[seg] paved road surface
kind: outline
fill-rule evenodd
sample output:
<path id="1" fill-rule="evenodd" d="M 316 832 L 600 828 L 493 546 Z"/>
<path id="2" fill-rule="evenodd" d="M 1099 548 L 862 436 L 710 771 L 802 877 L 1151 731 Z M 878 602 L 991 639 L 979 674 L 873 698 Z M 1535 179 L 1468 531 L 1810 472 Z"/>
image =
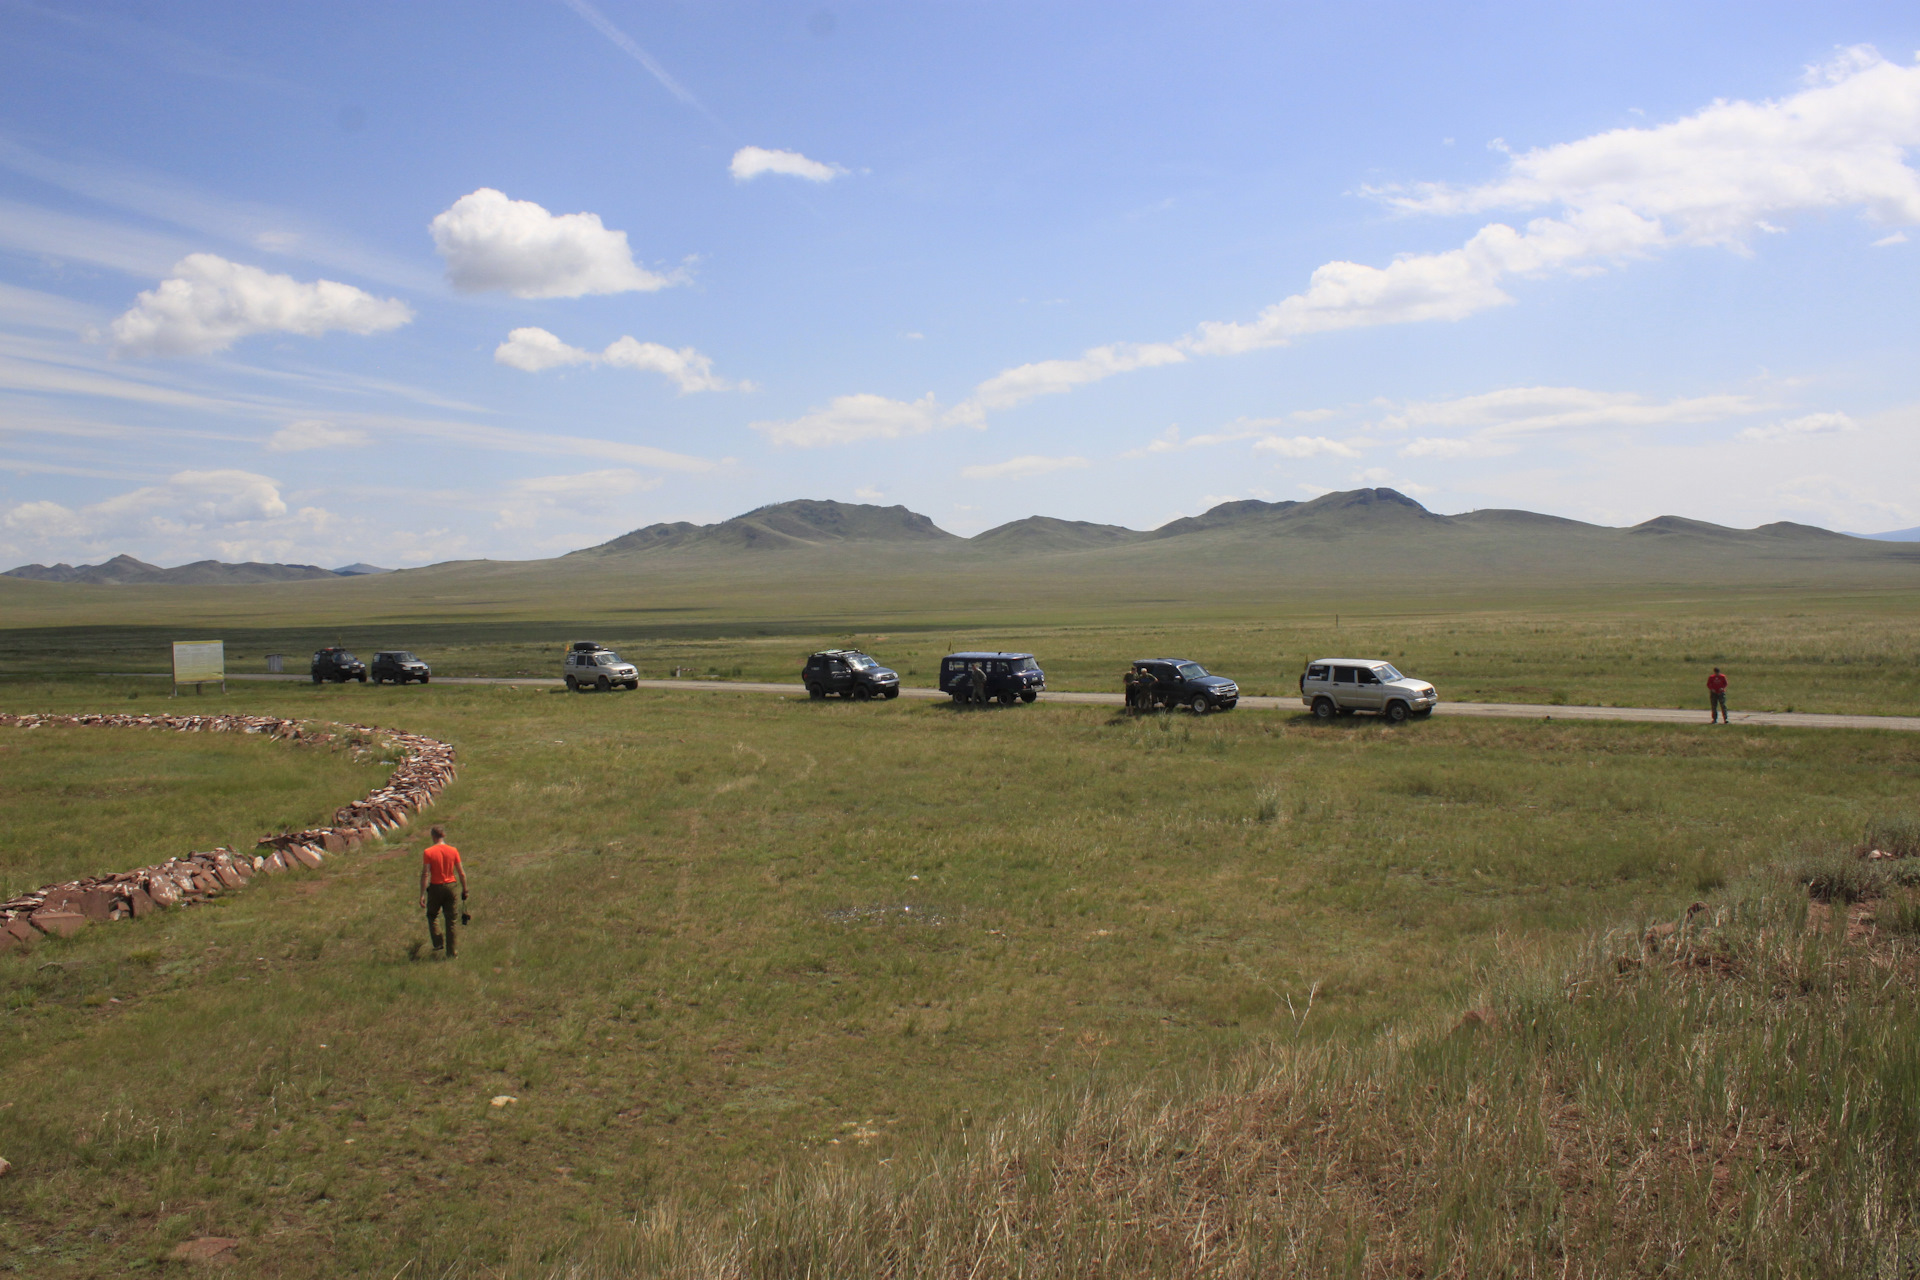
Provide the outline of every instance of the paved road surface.
<path id="1" fill-rule="evenodd" d="M 1566 706 L 1527 704 L 1443 702 L 1436 708 L 1435 715 L 1539 719 L 1637 721 L 1704 725 L 1699 709 Z M 1852 728 L 1920 732 L 1920 717 L 1854 715 L 1794 712 L 1734 712 L 1733 724 L 1821 728 Z M 797 696 L 805 694 L 802 685 L 785 683 L 680 679 L 639 681 L 642 688 L 687 691 L 731 691 Z M 441 677 L 434 683 L 559 687 L 561 679 L 544 677 Z M 1123 706 L 1120 693 L 1051 692 L 1040 695 L 1044 701 L 1094 705 Z M 1243 697 L 1239 705 L 1251 709 L 1305 712 L 1297 697 Z M 309 675 L 229 675 L 230 680 L 309 681 Z M 902 686 L 902 697 L 942 700 L 945 696 L 931 688 Z"/>

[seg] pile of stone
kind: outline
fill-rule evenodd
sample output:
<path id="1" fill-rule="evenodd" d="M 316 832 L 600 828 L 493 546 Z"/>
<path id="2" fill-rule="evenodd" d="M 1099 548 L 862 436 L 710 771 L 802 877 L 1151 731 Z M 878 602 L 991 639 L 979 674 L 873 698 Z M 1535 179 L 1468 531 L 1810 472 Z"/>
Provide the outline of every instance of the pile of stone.
<path id="1" fill-rule="evenodd" d="M 144 916 L 164 908 L 199 902 L 245 885 L 252 877 L 301 867 L 318 868 L 326 859 L 404 825 L 413 814 L 427 807 L 455 777 L 454 749 L 448 744 L 419 735 L 380 730 L 364 725 L 325 725 L 346 734 L 351 742 L 400 752 L 400 761 L 384 786 L 336 811 L 332 826 L 263 837 L 251 856 L 223 848 L 190 854 L 155 865 L 47 886 L 0 903 L 0 952 L 20 947 L 41 933 L 67 937 L 87 925 Z M 292 720 L 250 715 L 165 715 L 101 714 L 74 716 L 0 714 L 0 725 L 34 730 L 44 726 L 87 726 L 262 734 L 293 742 L 324 743 L 336 736 Z"/>

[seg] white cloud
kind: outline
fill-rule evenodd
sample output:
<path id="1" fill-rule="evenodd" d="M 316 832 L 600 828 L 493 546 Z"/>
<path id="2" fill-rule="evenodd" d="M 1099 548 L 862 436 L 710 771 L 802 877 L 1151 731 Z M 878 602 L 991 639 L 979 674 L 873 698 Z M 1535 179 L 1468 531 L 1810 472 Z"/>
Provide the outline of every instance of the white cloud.
<path id="1" fill-rule="evenodd" d="M 1920 222 L 1920 174 L 1905 163 L 1905 150 L 1920 144 L 1920 67 L 1889 63 L 1868 46 L 1852 48 L 1809 76 L 1809 87 L 1785 99 L 1759 102 L 1719 100 L 1691 116 L 1651 128 L 1619 129 L 1514 155 L 1504 178 L 1464 189 L 1441 184 L 1377 192 L 1396 208 L 1415 213 L 1460 214 L 1496 208 L 1562 207 L 1582 214 L 1617 209 L 1660 222 L 1664 238 L 1695 244 L 1741 245 L 1771 217 L 1793 211 L 1857 207 L 1879 222 L 1899 225 Z"/>
<path id="2" fill-rule="evenodd" d="M 959 474 L 964 478 L 979 480 L 1020 479 L 1030 478 L 1062 470 L 1084 468 L 1090 465 L 1087 459 L 1078 456 L 1050 457 L 1035 455 L 1024 455 L 996 463 L 963 467 Z"/>
<path id="3" fill-rule="evenodd" d="M 1889 63 L 1864 46 L 1813 72 L 1808 89 L 1774 102 L 1717 101 L 1693 115 L 1664 125 L 1612 131 L 1511 156 L 1504 178 L 1464 189 L 1437 183 L 1370 191 L 1404 214 L 1456 216 L 1496 209 L 1552 209 L 1519 229 L 1498 221 L 1480 228 L 1459 249 L 1403 254 L 1384 267 L 1337 260 L 1315 269 L 1305 290 L 1274 303 L 1250 321 L 1209 321 L 1173 342 L 1102 345 L 1076 359 L 1035 362 L 1007 370 L 979 385 L 973 403 L 982 413 L 1138 369 L 1282 345 L 1307 334 L 1379 325 L 1460 320 L 1515 301 L 1503 285 L 1515 277 L 1590 273 L 1676 245 L 1719 245 L 1742 251 L 1757 233 L 1779 230 L 1768 219 L 1803 211 L 1854 207 L 1880 223 L 1920 223 L 1920 173 L 1906 163 L 1906 150 L 1920 145 L 1920 67 Z"/>
<path id="4" fill-rule="evenodd" d="M 523 479 L 512 485 L 500 508 L 495 525 L 496 529 L 521 529 L 532 528 L 556 513 L 572 516 L 599 514 L 632 494 L 657 488 L 663 482 L 659 476 L 649 477 L 628 469 L 604 469 L 582 473 Z"/>
<path id="5" fill-rule="evenodd" d="M 1356 458 L 1360 452 L 1351 445 L 1322 436 L 1295 436 L 1291 437 L 1269 436 L 1256 441 L 1252 447 L 1255 451 L 1268 452 L 1284 458 L 1300 459 L 1324 456 Z"/>
<path id="6" fill-rule="evenodd" d="M 1126 371 L 1186 361 L 1186 353 L 1173 344 L 1139 344 L 1121 343 L 1089 349 L 1077 359 L 1060 359 L 1032 363 L 1008 369 L 976 387 L 972 402 L 985 410 L 1006 409 L 1038 396 L 1058 393 Z"/>
<path id="7" fill-rule="evenodd" d="M 1738 433 L 1741 439 L 1765 441 L 1852 432 L 1859 429 L 1854 420 L 1843 412 L 1818 412 L 1766 425 L 1747 428 Z"/>
<path id="8" fill-rule="evenodd" d="M 1393 407 L 1375 425 L 1390 432 L 1427 431 L 1470 431 L 1463 437 L 1421 435 L 1399 448 L 1402 457 L 1460 458 L 1501 456 L 1515 451 L 1524 437 L 1556 431 L 1644 428 L 1705 423 L 1753 415 L 1770 407 L 1766 400 L 1745 394 L 1724 394 L 1650 402 L 1639 395 L 1568 387 L 1522 387 L 1445 400 L 1410 402 Z"/>
<path id="9" fill-rule="evenodd" d="M 1873 241 L 1871 247 L 1882 248 L 1908 243 L 1908 236 L 1903 232 L 1897 231 Z"/>
<path id="10" fill-rule="evenodd" d="M 22 503 L 0 514 L 0 527 L 38 544 L 78 540 L 92 544 L 114 539 L 176 537 L 183 534 L 231 531 L 234 527 L 277 526 L 290 513 L 274 479 L 239 470 L 179 471 L 160 484 L 145 486 L 75 510 L 47 500 Z M 326 521 L 328 514 L 315 507 L 296 512 L 295 521 L 311 526 Z"/>
<path id="11" fill-rule="evenodd" d="M 370 441 L 365 432 L 355 428 L 341 427 L 323 420 L 300 420 L 282 427 L 269 438 L 266 447 L 271 452 L 295 452 L 322 449 L 346 449 L 365 447 Z"/>
<path id="12" fill-rule="evenodd" d="M 854 496 L 860 501 L 870 503 L 877 503 L 883 501 L 885 495 L 878 488 L 870 487 L 861 487 L 854 490 Z"/>
<path id="13" fill-rule="evenodd" d="M 555 215 L 534 202 L 512 200 L 496 189 L 482 188 L 462 197 L 433 220 L 429 227 L 437 250 L 445 260 L 449 282 L 461 292 L 504 291 L 521 298 L 567 298 L 632 291 L 655 291 L 678 282 L 675 277 L 653 273 L 635 264 L 625 231 L 608 230 L 594 213 Z"/>
<path id="14" fill-rule="evenodd" d="M 364 335 L 403 326 L 413 318 L 412 310 L 397 299 L 380 299 L 352 286 L 328 280 L 306 283 L 204 253 L 195 253 L 175 264 L 172 276 L 153 289 L 139 294 L 133 307 L 110 324 L 115 354 L 146 356 L 207 354 L 224 350 L 243 337 L 272 331 L 314 336 L 337 329 Z"/>
<path id="15" fill-rule="evenodd" d="M 83 331 L 95 318 L 94 309 L 65 298 L 35 290 L 0 282 L 0 324 L 73 333 Z"/>
<path id="16" fill-rule="evenodd" d="M 736 181 L 744 182 L 764 173 L 792 176 L 816 183 L 824 183 L 849 172 L 841 166 L 813 160 L 798 152 L 746 146 L 736 151 L 730 163 L 730 173 Z"/>
<path id="17" fill-rule="evenodd" d="M 923 434 L 945 426 L 975 421 L 964 406 L 944 411 L 931 392 L 917 401 L 900 401 L 874 394 L 863 393 L 836 397 L 826 407 L 790 420 L 758 421 L 748 424 L 774 444 L 806 448 Z"/>
<path id="18" fill-rule="evenodd" d="M 690 346 L 676 350 L 625 335 L 598 353 L 571 346 L 549 332 L 537 327 L 514 329 L 494 353 L 495 361 L 533 374 L 561 366 L 606 364 L 615 367 L 660 373 L 676 384 L 682 393 L 713 390 L 752 389 L 751 383 L 731 383 L 712 374 L 711 359 Z"/>

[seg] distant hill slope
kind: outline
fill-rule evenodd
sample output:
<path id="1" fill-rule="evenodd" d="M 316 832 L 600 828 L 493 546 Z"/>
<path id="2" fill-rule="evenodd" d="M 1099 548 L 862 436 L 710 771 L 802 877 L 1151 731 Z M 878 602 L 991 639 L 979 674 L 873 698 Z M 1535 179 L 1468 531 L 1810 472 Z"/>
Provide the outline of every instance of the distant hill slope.
<path id="1" fill-rule="evenodd" d="M 1012 551 L 1040 551 L 1075 550 L 1136 541 L 1153 535 L 1119 526 L 1068 520 L 1036 515 L 989 529 L 966 540 L 970 544 Z"/>
<path id="2" fill-rule="evenodd" d="M 33 564 L 6 571 L 4 576 L 41 581 L 98 585 L 189 585 L 248 584 L 337 578 L 340 574 L 314 565 L 294 565 L 251 562 L 232 564 L 208 560 L 165 569 L 124 554 L 100 564 L 75 566 L 63 562 L 52 566 Z"/>
<path id="3" fill-rule="evenodd" d="M 1904 529 L 1873 534 L 1860 534 L 1848 535 L 1869 540 L 1899 542 L 1913 542 L 1920 541 L 1920 527 Z"/>
<path id="4" fill-rule="evenodd" d="M 695 547 L 710 549 L 783 549 L 855 542 L 908 543 L 959 542 L 958 537 L 936 527 L 931 519 L 899 505 L 846 504 L 830 500 L 796 500 L 765 506 L 715 525 L 696 525 L 686 522 L 650 525 L 572 555 L 613 553 Z"/>

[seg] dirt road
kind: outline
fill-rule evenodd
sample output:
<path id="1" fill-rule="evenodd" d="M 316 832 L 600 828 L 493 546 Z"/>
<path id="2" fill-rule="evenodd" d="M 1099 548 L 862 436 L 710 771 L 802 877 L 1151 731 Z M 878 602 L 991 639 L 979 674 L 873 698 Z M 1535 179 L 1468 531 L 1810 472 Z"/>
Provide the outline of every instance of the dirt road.
<path id="1" fill-rule="evenodd" d="M 1443 702 L 1436 709 L 1434 715 L 1532 719 L 1633 721 L 1705 725 L 1704 708 L 1692 709 L 1574 706 L 1530 704 Z M 1877 716 L 1797 712 L 1735 712 L 1730 713 L 1733 724 L 1815 728 L 1847 728 L 1920 732 L 1920 716 Z M 639 681 L 642 688 L 664 690 L 757 693 L 804 697 L 803 686 L 789 683 L 679 679 Z M 560 687 L 561 679 L 541 677 L 434 677 L 434 683 Z M 1043 701 L 1120 707 L 1125 704 L 1120 693 L 1052 692 L 1040 695 Z M 1297 697 L 1243 697 L 1239 700 L 1241 708 L 1306 713 Z M 229 675 L 230 680 L 306 681 L 310 677 L 298 675 Z M 902 697 L 943 700 L 946 696 L 928 687 L 902 687 Z"/>

